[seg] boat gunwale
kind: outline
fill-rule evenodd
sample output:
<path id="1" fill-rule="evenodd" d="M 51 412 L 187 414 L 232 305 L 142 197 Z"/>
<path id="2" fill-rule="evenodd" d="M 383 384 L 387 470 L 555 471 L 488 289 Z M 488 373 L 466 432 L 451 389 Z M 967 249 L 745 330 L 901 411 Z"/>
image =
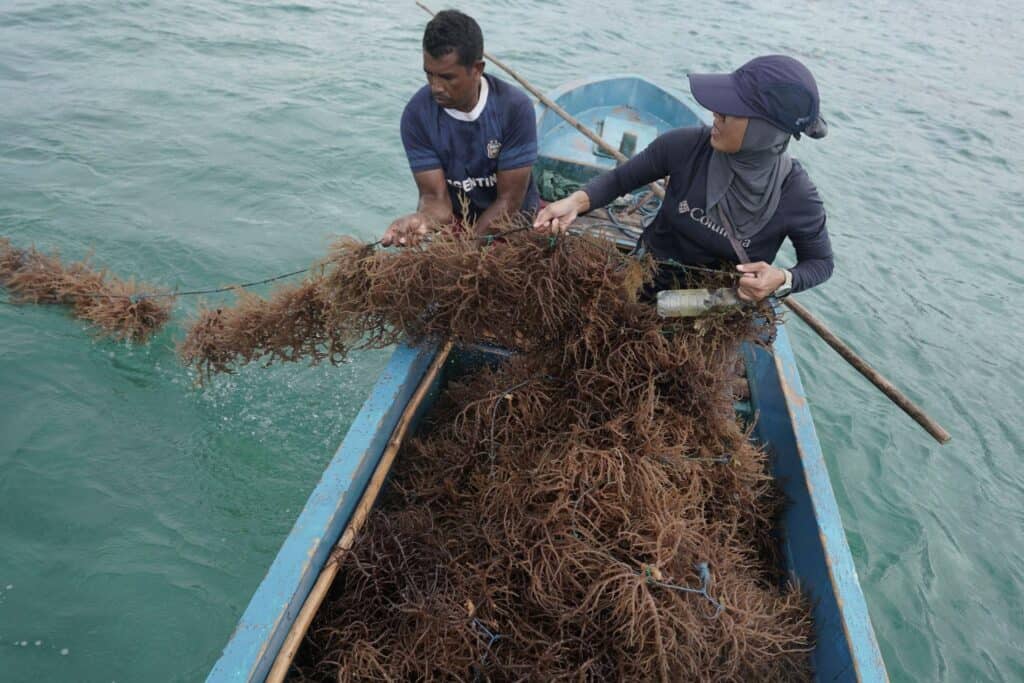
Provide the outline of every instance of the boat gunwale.
<path id="1" fill-rule="evenodd" d="M 217 661 L 206 678 L 208 683 L 227 681 L 264 681 L 280 648 L 342 533 L 359 503 L 404 409 L 436 355 L 437 345 L 416 347 L 400 344 L 396 348 L 310 496 L 248 604 Z"/>
<path id="2" fill-rule="evenodd" d="M 829 581 L 856 681 L 885 682 L 889 680 L 843 525 L 826 463 L 810 410 L 787 329 L 780 324 L 772 346 L 771 359 L 788 418 L 797 458 L 803 477 L 803 484 L 808 496 Z M 751 380 L 752 404 L 757 405 L 754 395 L 765 387 Z M 786 570 L 800 582 L 801 577 L 791 565 Z M 825 597 L 819 594 L 815 596 L 819 604 Z M 830 680 L 840 680 L 834 674 Z"/>

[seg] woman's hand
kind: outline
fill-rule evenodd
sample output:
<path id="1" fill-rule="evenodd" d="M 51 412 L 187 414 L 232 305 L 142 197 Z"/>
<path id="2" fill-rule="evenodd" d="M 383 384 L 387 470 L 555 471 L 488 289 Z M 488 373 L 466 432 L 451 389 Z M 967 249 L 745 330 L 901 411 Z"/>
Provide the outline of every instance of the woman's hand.
<path id="1" fill-rule="evenodd" d="M 539 211 L 533 225 L 536 230 L 552 234 L 559 234 L 564 233 L 580 213 L 584 213 L 590 209 L 589 195 L 580 190 L 563 199 L 547 205 Z"/>
<path id="2" fill-rule="evenodd" d="M 382 246 L 413 246 L 429 232 L 430 221 L 429 217 L 421 213 L 417 212 L 395 219 L 385 232 L 381 240 Z"/>
<path id="3" fill-rule="evenodd" d="M 777 290 L 787 280 L 784 271 L 763 261 L 736 265 L 737 269 L 742 273 L 739 283 L 737 293 L 740 299 L 753 302 L 759 302 Z"/>

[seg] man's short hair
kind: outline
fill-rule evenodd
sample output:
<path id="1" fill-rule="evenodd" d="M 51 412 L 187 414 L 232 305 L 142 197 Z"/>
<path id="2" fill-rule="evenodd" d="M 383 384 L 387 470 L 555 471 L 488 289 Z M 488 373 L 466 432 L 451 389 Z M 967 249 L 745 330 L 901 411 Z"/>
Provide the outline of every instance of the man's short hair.
<path id="1" fill-rule="evenodd" d="M 423 39 L 423 49 L 436 59 L 455 51 L 458 56 L 458 63 L 468 68 L 483 58 L 483 36 L 479 25 L 473 18 L 457 10 L 442 10 L 427 24 Z"/>

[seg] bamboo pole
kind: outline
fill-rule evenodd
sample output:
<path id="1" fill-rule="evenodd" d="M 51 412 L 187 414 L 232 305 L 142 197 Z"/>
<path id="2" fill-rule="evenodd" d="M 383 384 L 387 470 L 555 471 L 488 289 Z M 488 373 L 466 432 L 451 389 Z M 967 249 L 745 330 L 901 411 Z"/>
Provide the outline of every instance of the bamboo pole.
<path id="1" fill-rule="evenodd" d="M 893 384 L 861 358 L 822 322 L 814 316 L 802 305 L 788 296 L 782 301 L 830 346 L 851 365 L 881 391 L 941 444 L 951 441 L 951 435 L 935 421 L 931 418 L 916 404 L 896 388 Z"/>
<path id="2" fill-rule="evenodd" d="M 377 466 L 347 525 L 304 603 L 279 651 L 274 663 L 266 679 L 266 683 L 282 683 L 312 621 L 324 599 L 340 567 L 346 552 L 350 550 L 359 532 L 365 523 L 403 442 L 413 417 L 452 350 L 453 342 L 448 340 L 438 352 L 401 415 Z"/>
<path id="3" fill-rule="evenodd" d="M 951 435 L 883 376 L 855 353 L 828 328 L 792 297 L 786 297 L 782 301 L 848 362 L 884 394 L 920 425 L 942 445 L 951 439 Z M 484 56 L 511 76 L 546 106 L 572 125 L 580 132 L 621 163 L 628 160 L 622 153 L 597 135 L 547 96 L 542 93 L 510 67 L 484 51 Z M 665 197 L 664 189 L 655 183 L 648 185 L 661 200 Z M 434 12 L 420 1 L 416 0 L 417 5 L 433 16 Z"/>

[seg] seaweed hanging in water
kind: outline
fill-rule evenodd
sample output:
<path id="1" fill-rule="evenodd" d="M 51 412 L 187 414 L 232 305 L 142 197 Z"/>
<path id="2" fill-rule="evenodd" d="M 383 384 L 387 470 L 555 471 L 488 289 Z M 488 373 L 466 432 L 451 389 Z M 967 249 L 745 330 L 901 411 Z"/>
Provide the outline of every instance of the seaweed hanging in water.
<path id="1" fill-rule="evenodd" d="M 451 384 L 430 416 L 431 427 L 403 447 L 386 491 L 353 548 L 342 557 L 342 568 L 298 655 L 292 676 L 305 680 L 791 680 L 808 678 L 811 637 L 809 606 L 796 587 L 782 582 L 773 563 L 771 528 L 780 502 L 771 483 L 764 453 L 751 444 L 732 407 L 736 361 L 742 341 L 758 341 L 775 318 L 768 304 L 694 319 L 663 320 L 639 297 L 656 264 L 622 255 L 610 244 L 578 237 L 551 239 L 522 230 L 482 246 L 471 236 L 437 235 L 429 245 L 394 252 L 374 251 L 350 241 L 340 242 L 308 282 L 279 290 L 266 301 L 246 294 L 236 307 L 203 311 L 182 347 L 183 358 L 206 374 L 256 360 L 340 360 L 354 348 L 384 347 L 401 338 L 488 341 L 519 350 L 506 364 Z"/>
<path id="2" fill-rule="evenodd" d="M 59 304 L 71 306 L 73 315 L 92 323 L 100 334 L 119 340 L 144 342 L 169 320 L 174 298 L 149 286 L 111 276 L 106 270 L 95 270 L 87 260 L 65 265 L 57 255 L 45 255 L 33 249 L 24 250 L 13 247 L 7 239 L 0 237 L 0 285 L 8 290 L 13 303 Z"/>
<path id="3" fill-rule="evenodd" d="M 295 678 L 313 680 L 788 680 L 808 678 L 811 637 L 809 606 L 797 588 L 784 582 L 773 561 L 772 523 L 781 504 L 767 471 L 766 457 L 735 417 L 733 394 L 740 343 L 761 341 L 776 319 L 768 303 L 689 319 L 661 319 L 641 295 L 657 270 L 654 261 L 623 255 L 610 243 L 579 236 L 548 238 L 511 223 L 497 239 L 442 233 L 420 246 L 391 252 L 343 239 L 303 282 L 278 288 L 266 299 L 241 289 L 235 306 L 202 309 L 179 349 L 182 359 L 205 377 L 256 361 L 342 362 L 354 349 L 386 347 L 402 339 L 494 343 L 519 352 L 503 365 L 450 384 L 430 417 L 431 427 L 404 445 L 385 495 L 350 551 L 296 661 Z M 144 339 L 168 319 L 171 298 L 93 270 L 86 262 L 65 266 L 55 257 L 17 249 L 0 239 L 0 280 L 14 300 L 66 304 L 119 339 Z M 723 286 L 729 277 L 701 273 L 695 286 Z"/>

